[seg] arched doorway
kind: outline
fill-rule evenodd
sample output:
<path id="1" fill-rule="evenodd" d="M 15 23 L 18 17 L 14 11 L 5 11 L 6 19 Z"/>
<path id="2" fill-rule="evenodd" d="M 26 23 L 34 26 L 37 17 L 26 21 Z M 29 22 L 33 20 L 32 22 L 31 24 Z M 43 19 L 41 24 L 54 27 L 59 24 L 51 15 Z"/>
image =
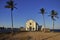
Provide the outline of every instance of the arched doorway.
<path id="1" fill-rule="evenodd" d="M 32 31 L 32 27 L 29 27 L 29 31 Z"/>

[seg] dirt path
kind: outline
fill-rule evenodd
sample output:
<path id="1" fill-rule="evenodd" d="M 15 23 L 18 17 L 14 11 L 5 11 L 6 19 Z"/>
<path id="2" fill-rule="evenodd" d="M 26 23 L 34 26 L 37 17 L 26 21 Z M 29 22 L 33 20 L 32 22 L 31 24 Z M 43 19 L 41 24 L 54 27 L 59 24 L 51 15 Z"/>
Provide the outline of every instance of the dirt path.
<path id="1" fill-rule="evenodd" d="M 9 40 L 60 40 L 60 33 L 55 33 L 51 32 L 49 33 L 37 32 L 20 32 L 22 33 L 18 33 L 13 36 L 14 37 L 9 36 L 8 38 L 8 35 L 6 39 Z"/>
<path id="2" fill-rule="evenodd" d="M 53 32 L 48 33 L 38 32 L 30 32 L 24 33 L 25 32 L 18 34 L 14 36 L 14 38 L 19 39 L 25 40 L 29 39 L 34 40 L 53 40 L 55 39 L 58 40 L 56 39 L 60 40 L 60 33 L 51 33 Z"/>

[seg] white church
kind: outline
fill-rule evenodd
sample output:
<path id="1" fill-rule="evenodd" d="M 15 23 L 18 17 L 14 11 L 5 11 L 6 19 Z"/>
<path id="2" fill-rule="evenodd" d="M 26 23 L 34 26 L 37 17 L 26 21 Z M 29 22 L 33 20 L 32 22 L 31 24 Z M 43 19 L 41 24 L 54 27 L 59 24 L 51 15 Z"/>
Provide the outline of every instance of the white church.
<path id="1" fill-rule="evenodd" d="M 40 26 L 33 20 L 28 20 L 26 23 L 26 31 L 37 31 L 38 30 L 38 26 Z"/>
<path id="2" fill-rule="evenodd" d="M 45 29 L 45 31 L 48 31 L 49 33 L 50 29 L 49 28 L 43 28 L 45 27 L 41 25 L 37 25 L 39 24 L 33 20 L 28 20 L 26 23 L 26 29 L 24 30 L 29 31 L 40 31 L 38 30 L 43 31 Z"/>

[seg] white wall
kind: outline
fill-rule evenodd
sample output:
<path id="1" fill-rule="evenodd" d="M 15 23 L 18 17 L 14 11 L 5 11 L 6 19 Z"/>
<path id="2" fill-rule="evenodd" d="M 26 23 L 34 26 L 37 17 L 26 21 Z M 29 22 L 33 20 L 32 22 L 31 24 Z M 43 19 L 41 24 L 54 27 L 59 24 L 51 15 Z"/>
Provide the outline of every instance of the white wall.
<path id="1" fill-rule="evenodd" d="M 31 27 L 33 29 L 34 28 L 34 31 L 39 29 L 36 28 L 36 22 L 32 20 L 30 20 L 26 22 L 26 30 L 29 31 L 28 28 Z M 29 24 L 32 23 L 31 25 Z M 38 25 L 37 24 L 37 26 L 38 26 Z M 33 30 L 32 30 L 32 31 L 33 31 Z"/>

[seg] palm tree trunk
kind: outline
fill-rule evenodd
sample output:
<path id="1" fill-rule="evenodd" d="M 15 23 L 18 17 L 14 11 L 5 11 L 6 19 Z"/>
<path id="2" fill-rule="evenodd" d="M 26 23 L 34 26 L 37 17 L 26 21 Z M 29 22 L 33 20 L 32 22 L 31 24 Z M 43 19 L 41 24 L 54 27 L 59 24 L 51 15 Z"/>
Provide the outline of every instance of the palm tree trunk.
<path id="1" fill-rule="evenodd" d="M 44 14 L 43 16 L 43 20 L 44 28 L 44 33 L 45 31 L 45 23 Z"/>
<path id="2" fill-rule="evenodd" d="M 11 9 L 11 21 L 12 29 L 11 27 L 12 31 L 12 35 L 13 33 L 13 14 Z"/>
<path id="3" fill-rule="evenodd" d="M 53 23 L 53 31 L 54 29 L 54 20 L 52 21 Z"/>

